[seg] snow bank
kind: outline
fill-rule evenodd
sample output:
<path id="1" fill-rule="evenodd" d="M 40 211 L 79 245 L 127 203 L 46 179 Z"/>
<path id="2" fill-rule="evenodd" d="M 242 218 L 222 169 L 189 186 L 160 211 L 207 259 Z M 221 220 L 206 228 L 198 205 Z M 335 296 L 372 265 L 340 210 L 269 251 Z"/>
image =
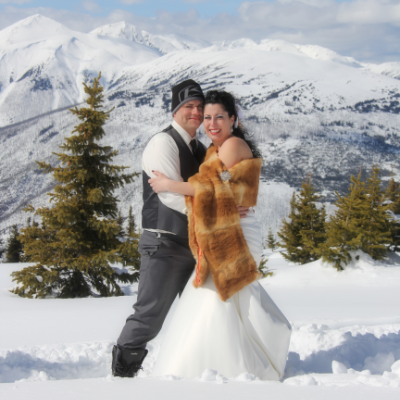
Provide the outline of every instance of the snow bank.
<path id="1" fill-rule="evenodd" d="M 0 351 L 0 383 L 13 382 L 22 380 L 35 381 L 69 379 L 80 379 L 102 377 L 106 376 L 110 373 L 112 343 L 81 343 L 79 344 L 72 344 L 52 345 L 4 351 Z"/>
<path id="2" fill-rule="evenodd" d="M 159 378 L 150 377 L 170 319 L 170 314 L 160 335 L 148 345 L 149 352 L 138 378 L 132 381 L 111 377 L 111 350 L 125 319 L 131 311 L 131 305 L 135 300 L 137 285 L 128 286 L 124 292 L 132 295 L 113 299 L 34 300 L 22 299 L 8 292 L 12 285 L 9 274 L 12 270 L 21 269 L 21 264 L 3 264 L 0 269 L 0 319 L 2 326 L 0 333 L 0 393 L 7 393 L 6 399 L 21 397 L 26 387 L 32 387 L 36 393 L 46 400 L 54 397 L 54 389 L 64 387 L 62 382 L 68 380 L 79 391 L 95 379 L 97 389 L 89 395 L 102 399 L 109 393 L 109 383 L 115 384 L 112 394 L 130 386 L 153 388 L 155 398 L 173 389 L 171 393 L 181 389 L 177 398 L 188 397 L 193 391 L 200 398 L 206 396 L 212 400 L 226 396 L 237 398 L 244 393 L 241 385 L 248 385 L 254 396 L 265 396 L 266 391 L 274 390 L 277 396 L 291 398 L 299 396 L 289 388 L 309 388 L 317 391 L 307 392 L 310 399 L 333 396 L 330 387 L 336 390 L 347 389 L 339 396 L 344 398 L 367 397 L 362 388 L 369 387 L 371 397 L 377 387 L 388 399 L 395 398 L 400 389 L 400 326 L 399 305 L 400 267 L 399 258 L 396 254 L 384 263 L 378 263 L 361 253 L 345 271 L 338 273 L 334 268 L 319 261 L 301 266 L 289 263 L 277 252 L 266 252 L 269 268 L 274 271 L 273 277 L 264 279 L 260 282 L 288 317 L 294 328 L 283 382 L 264 382 L 249 374 L 226 378 L 218 371 L 207 369 L 196 379 L 183 379 L 177 376 Z M 12 392 L 8 389 L 12 383 L 18 390 Z M 231 388 L 221 393 L 217 387 Z"/>
<path id="3" fill-rule="evenodd" d="M 334 268 L 332 263 L 325 262 L 321 259 L 315 261 L 304 265 L 299 265 L 292 263 L 286 263 L 283 259 L 282 255 L 277 251 L 272 253 L 267 251 L 263 254 L 269 259 L 268 265 L 271 270 L 276 266 L 280 267 L 276 275 L 279 286 L 287 285 L 292 286 L 299 285 L 318 287 L 326 287 L 331 288 L 332 285 L 341 287 L 344 285 L 348 286 L 369 287 L 399 287 L 400 277 L 400 256 L 396 253 L 389 253 L 388 258 L 383 261 L 375 261 L 367 254 L 359 250 L 360 251 L 351 252 L 352 260 L 347 266 L 344 266 L 344 271 L 339 272 Z"/>
<path id="4" fill-rule="evenodd" d="M 365 332 L 365 327 L 354 326 L 346 329 L 330 329 L 326 326 L 316 326 L 315 324 L 294 329 L 286 369 L 286 377 L 311 373 L 329 373 L 340 374 L 345 372 L 343 367 L 361 372 L 368 369 L 373 374 L 378 374 L 382 375 L 385 371 L 390 372 L 392 366 L 396 360 L 400 360 L 400 324 L 386 326 L 386 333 L 382 333 L 382 327 L 370 327 L 370 332 Z"/>
<path id="5" fill-rule="evenodd" d="M 311 325 L 294 330 L 283 383 L 294 385 L 331 385 L 342 378 L 336 375 L 348 374 L 346 384 L 357 384 L 361 379 L 363 384 L 377 386 L 400 387 L 400 325 L 387 327 L 384 335 L 379 328 L 371 329 L 374 333 L 366 333 L 361 327 L 352 327 L 352 331 L 338 330 L 331 330 L 326 327 Z M 111 350 L 114 342 L 103 343 L 95 342 L 93 343 L 82 343 L 24 347 L 14 350 L 4 350 L 0 352 L 0 383 L 73 379 L 110 378 Z M 227 383 L 235 381 L 250 382 L 258 379 L 250 374 L 243 374 L 237 377 L 226 378 L 215 370 L 208 369 L 197 379 L 202 382 Z M 151 373 L 161 341 L 159 337 L 149 347 L 149 354 L 143 366 L 144 370 L 138 375 L 143 378 L 148 378 Z M 166 380 L 181 380 L 178 376 L 166 376 Z M 330 375 L 329 379 L 320 380 L 320 374 Z"/>

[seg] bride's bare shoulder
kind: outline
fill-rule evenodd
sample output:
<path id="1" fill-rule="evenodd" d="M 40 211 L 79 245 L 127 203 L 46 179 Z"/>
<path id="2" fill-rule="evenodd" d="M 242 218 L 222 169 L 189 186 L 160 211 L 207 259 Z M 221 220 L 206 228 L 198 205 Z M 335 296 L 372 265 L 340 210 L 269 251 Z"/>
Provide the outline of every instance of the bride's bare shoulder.
<path id="1" fill-rule="evenodd" d="M 247 143 L 243 139 L 233 136 L 232 136 L 224 142 L 219 151 L 219 154 L 224 153 L 233 153 L 231 152 L 237 153 L 237 155 L 243 159 L 248 158 L 253 158 L 253 156 L 250 148 Z"/>
<path id="2" fill-rule="evenodd" d="M 247 144 L 243 139 L 233 136 L 226 140 L 222 145 L 219 150 L 219 156 L 221 160 L 225 165 L 228 169 L 237 163 L 245 159 L 249 159 L 253 158 L 253 154 L 252 154 L 251 150 Z"/>

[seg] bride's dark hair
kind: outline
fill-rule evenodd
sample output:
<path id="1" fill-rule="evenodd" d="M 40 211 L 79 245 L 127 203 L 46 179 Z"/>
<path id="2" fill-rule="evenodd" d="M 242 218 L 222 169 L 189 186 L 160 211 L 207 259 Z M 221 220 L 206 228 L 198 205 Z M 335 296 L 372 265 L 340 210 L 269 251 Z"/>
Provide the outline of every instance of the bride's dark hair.
<path id="1" fill-rule="evenodd" d="M 238 115 L 236 107 L 237 102 L 235 98 L 232 94 L 225 91 L 211 90 L 207 92 L 205 97 L 205 101 L 204 105 L 211 104 L 220 104 L 230 117 L 235 116 L 235 122 L 238 118 Z M 234 128 L 232 134 L 244 140 L 252 151 L 253 157 L 258 158 L 262 157 L 260 152 L 257 148 L 253 141 L 249 139 L 249 134 L 240 121 L 239 120 L 238 127 Z"/>

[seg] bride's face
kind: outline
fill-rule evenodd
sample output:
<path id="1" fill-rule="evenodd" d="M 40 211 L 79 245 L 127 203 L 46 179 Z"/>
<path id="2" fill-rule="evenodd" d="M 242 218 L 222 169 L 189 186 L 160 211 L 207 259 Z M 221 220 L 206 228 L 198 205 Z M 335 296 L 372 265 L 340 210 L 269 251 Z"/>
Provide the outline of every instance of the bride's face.
<path id="1" fill-rule="evenodd" d="M 234 123 L 234 116 L 230 117 L 227 111 L 219 104 L 206 104 L 204 110 L 204 119 L 203 123 L 207 136 L 211 139 L 213 143 L 219 147 L 223 144 L 225 140 L 232 136 L 231 129 Z"/>

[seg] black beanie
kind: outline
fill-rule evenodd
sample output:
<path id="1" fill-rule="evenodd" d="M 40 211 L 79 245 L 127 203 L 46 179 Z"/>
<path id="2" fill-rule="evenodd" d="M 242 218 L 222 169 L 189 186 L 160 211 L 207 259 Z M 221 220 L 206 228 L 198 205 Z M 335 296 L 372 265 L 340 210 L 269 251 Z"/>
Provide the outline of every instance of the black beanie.
<path id="1" fill-rule="evenodd" d="M 204 102 L 205 97 L 199 84 L 193 80 L 189 79 L 182 82 L 172 87 L 172 96 L 171 109 L 172 115 L 185 103 L 192 100 L 200 100 Z"/>

